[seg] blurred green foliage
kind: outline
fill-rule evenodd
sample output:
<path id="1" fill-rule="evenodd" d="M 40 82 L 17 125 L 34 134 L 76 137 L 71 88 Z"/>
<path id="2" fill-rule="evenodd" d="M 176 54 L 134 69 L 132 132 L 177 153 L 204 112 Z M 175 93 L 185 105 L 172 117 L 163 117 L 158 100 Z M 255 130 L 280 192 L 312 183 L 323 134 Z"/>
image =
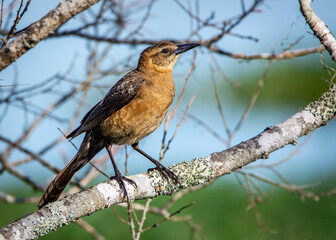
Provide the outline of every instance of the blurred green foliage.
<path id="1" fill-rule="evenodd" d="M 280 61 L 271 63 L 269 70 L 264 81 L 263 87 L 256 103 L 257 107 L 267 105 L 286 107 L 300 107 L 304 106 L 310 102 L 318 99 L 328 88 L 331 77 L 319 62 L 319 54 L 314 54 L 316 55 L 297 59 Z M 222 76 L 216 70 L 212 75 L 203 73 L 198 74 L 194 83 L 195 87 L 192 94 L 196 94 L 197 98 L 208 99 L 214 99 L 214 87 L 211 79 L 211 75 L 215 79 L 220 99 L 225 102 L 240 104 L 245 104 L 249 102 L 257 87 L 259 79 L 263 76 L 265 70 L 266 62 L 263 61 L 259 62 L 245 62 L 241 63 L 234 69 L 229 69 L 225 72 L 230 80 L 223 80 Z M 325 64 L 334 68 L 334 63 L 324 60 Z M 228 82 L 231 81 L 241 85 L 238 87 L 234 86 Z M 232 72 L 235 76 L 229 76 Z M 198 83 L 202 80 L 202 84 Z"/>
<path id="2" fill-rule="evenodd" d="M 291 60 L 281 62 L 273 63 L 271 66 L 265 81 L 263 89 L 258 100 L 260 103 L 267 102 L 268 104 L 285 105 L 290 105 L 298 103 L 303 105 L 316 100 L 329 88 L 326 80 L 330 80 L 330 77 L 324 69 L 320 65 L 316 65 L 315 60 L 313 64 L 309 62 L 304 64 Z M 241 91 L 241 97 L 248 98 L 253 93 L 256 88 L 257 83 L 262 74 L 252 76 L 256 81 L 244 81 Z"/>

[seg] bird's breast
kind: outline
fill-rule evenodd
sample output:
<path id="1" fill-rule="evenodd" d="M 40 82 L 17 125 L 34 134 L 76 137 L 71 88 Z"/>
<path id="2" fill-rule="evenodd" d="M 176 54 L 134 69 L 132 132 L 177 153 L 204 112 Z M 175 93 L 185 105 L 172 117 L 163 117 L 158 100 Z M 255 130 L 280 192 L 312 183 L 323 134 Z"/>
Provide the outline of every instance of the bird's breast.
<path id="1" fill-rule="evenodd" d="M 110 140 L 112 143 L 121 145 L 124 144 L 132 144 L 138 142 L 159 127 L 166 115 L 175 95 L 175 87 L 172 75 L 157 79 L 147 80 L 143 83 L 135 97 L 131 102 L 107 118 L 100 126 L 103 136 Z"/>

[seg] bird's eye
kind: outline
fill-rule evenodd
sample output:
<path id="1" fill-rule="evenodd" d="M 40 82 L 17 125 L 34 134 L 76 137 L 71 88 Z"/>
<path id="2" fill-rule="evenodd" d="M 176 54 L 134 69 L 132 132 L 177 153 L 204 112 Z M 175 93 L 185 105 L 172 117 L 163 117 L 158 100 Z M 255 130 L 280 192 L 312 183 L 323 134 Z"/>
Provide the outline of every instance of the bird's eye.
<path id="1" fill-rule="evenodd" d="M 163 53 L 168 53 L 170 51 L 166 48 L 161 51 Z"/>

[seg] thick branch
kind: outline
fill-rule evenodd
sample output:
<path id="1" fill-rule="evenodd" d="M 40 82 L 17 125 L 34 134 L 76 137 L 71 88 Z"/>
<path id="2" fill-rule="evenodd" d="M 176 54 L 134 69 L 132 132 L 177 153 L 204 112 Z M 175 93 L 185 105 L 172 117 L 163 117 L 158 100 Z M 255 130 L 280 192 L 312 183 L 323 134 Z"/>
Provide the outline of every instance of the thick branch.
<path id="1" fill-rule="evenodd" d="M 171 166 L 171 168 L 179 178 L 181 185 L 181 189 L 162 178 L 160 174 L 155 171 L 148 174 L 140 174 L 129 177 L 139 186 L 136 189 L 126 182 L 128 194 L 131 201 L 146 198 L 151 198 L 161 195 L 168 195 L 186 188 L 207 183 L 216 178 L 229 173 L 261 158 L 268 158 L 269 154 L 289 144 L 296 144 L 297 139 L 302 136 L 307 134 L 314 129 L 324 125 L 336 115 L 336 85 L 332 85 L 329 90 L 317 101 L 310 104 L 304 109 L 283 122 L 277 125 L 268 128 L 257 136 L 249 140 L 224 151 L 213 154 L 204 158 L 197 158 L 189 162 L 184 162 Z M 99 184 L 79 193 L 70 195 L 56 202 L 49 204 L 45 207 L 25 216 L 10 224 L 0 229 L 0 238 L 9 239 L 30 239 L 42 236 L 62 226 L 70 223 L 82 217 L 93 213 L 100 210 L 122 202 L 123 200 L 120 194 L 119 186 L 114 180 Z"/>
<path id="2" fill-rule="evenodd" d="M 67 0 L 63 2 L 60 2 L 58 6 L 36 22 L 30 25 L 23 33 L 19 35 L 12 41 L 0 50 L 0 72 L 7 67 L 16 60 L 22 55 L 41 41 L 45 39 L 52 34 L 61 26 L 69 20 L 74 16 L 81 12 L 85 10 L 99 1 L 100 0 Z"/>
<path id="3" fill-rule="evenodd" d="M 313 30 L 314 34 L 320 41 L 325 47 L 326 49 L 330 54 L 333 60 L 336 61 L 336 41 L 333 35 L 325 24 L 313 11 L 311 7 L 311 0 L 299 0 L 300 4 L 300 9 L 307 22 L 312 30 Z"/>

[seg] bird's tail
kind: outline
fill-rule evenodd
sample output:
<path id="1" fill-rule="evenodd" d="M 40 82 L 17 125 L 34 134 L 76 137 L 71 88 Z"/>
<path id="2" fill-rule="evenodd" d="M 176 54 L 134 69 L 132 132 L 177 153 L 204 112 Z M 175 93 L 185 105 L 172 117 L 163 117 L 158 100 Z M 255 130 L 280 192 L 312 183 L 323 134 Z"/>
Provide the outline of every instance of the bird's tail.
<path id="1" fill-rule="evenodd" d="M 74 157 L 62 171 L 58 173 L 54 180 L 50 183 L 38 204 L 39 209 L 40 208 L 49 203 L 57 200 L 75 173 L 90 161 L 103 147 L 98 144 L 91 144 L 95 141 L 92 137 L 93 134 L 90 132 L 86 134 L 78 152 Z"/>

